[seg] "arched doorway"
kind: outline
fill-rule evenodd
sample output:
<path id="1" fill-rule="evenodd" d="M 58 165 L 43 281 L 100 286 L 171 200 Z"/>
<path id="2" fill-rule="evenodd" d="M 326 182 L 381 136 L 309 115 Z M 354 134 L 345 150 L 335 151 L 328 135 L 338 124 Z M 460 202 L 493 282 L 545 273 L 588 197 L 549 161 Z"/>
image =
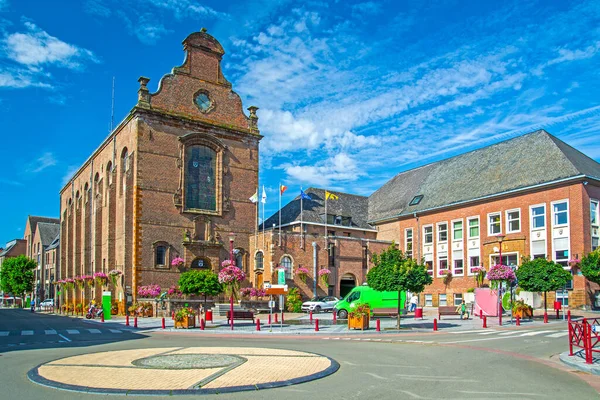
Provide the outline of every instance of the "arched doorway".
<path id="1" fill-rule="evenodd" d="M 197 257 L 192 262 L 190 266 L 190 268 L 195 269 L 209 269 L 211 268 L 211 264 L 209 258 Z"/>
<path id="2" fill-rule="evenodd" d="M 342 275 L 340 282 L 340 298 L 344 298 L 355 286 L 356 288 L 356 279 L 354 275 L 349 273 Z"/>

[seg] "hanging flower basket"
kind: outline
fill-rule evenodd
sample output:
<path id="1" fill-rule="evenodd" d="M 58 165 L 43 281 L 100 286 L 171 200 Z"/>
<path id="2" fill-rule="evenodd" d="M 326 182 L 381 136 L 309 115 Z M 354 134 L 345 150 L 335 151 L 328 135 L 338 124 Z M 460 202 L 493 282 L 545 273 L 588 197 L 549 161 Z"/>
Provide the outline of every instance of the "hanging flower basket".
<path id="1" fill-rule="evenodd" d="M 74 279 L 76 285 L 81 289 L 84 287 L 85 283 L 85 282 L 82 276 L 76 276 Z"/>
<path id="2" fill-rule="evenodd" d="M 307 268 L 303 267 L 298 267 L 300 268 L 297 268 L 296 272 L 300 280 L 305 283 L 309 272 Z"/>
<path id="3" fill-rule="evenodd" d="M 172 260 L 171 265 L 178 268 L 179 268 L 183 267 L 184 263 L 185 263 L 183 258 L 179 257 L 176 257 Z"/>
<path id="4" fill-rule="evenodd" d="M 138 295 L 145 298 L 156 297 L 160 296 L 161 292 L 161 288 L 160 286 L 155 284 L 150 284 L 152 285 L 142 286 L 138 288 Z"/>
<path id="5" fill-rule="evenodd" d="M 448 270 L 449 271 L 445 271 L 443 278 L 443 284 L 447 286 L 451 281 L 453 276 L 452 272 Z"/>
<path id="6" fill-rule="evenodd" d="M 93 274 L 93 276 L 96 283 L 97 284 L 104 287 L 105 286 L 107 286 L 108 282 L 108 277 L 105 273 L 101 272 L 98 272 Z"/>
<path id="7" fill-rule="evenodd" d="M 475 274 L 475 276 L 476 282 L 478 287 L 481 287 L 483 285 L 485 277 L 487 272 L 485 268 L 482 266 L 478 266 L 480 267 L 472 267 L 470 270 L 471 273 Z"/>
<path id="8" fill-rule="evenodd" d="M 92 287 L 94 284 L 94 280 L 93 276 L 89 275 L 85 275 L 81 277 L 83 278 L 83 280 L 88 287 Z"/>
<path id="9" fill-rule="evenodd" d="M 65 288 L 69 290 L 74 288 L 74 286 L 75 282 L 73 278 L 66 278 L 65 281 Z"/>
<path id="10" fill-rule="evenodd" d="M 245 273 L 241 269 L 236 267 L 234 263 L 232 264 L 230 260 L 226 260 L 221 264 L 222 268 L 218 275 L 219 282 L 225 286 L 225 291 L 228 296 L 233 296 L 237 299 L 240 286 L 240 282 L 246 278 Z"/>
<path id="11" fill-rule="evenodd" d="M 330 270 L 325 268 L 326 269 L 320 269 L 318 273 L 319 278 L 322 280 L 323 284 L 327 285 L 328 283 L 329 276 L 331 273 L 331 271 Z"/>
<path id="12" fill-rule="evenodd" d="M 512 268 L 508 266 L 500 264 L 498 264 L 491 267 L 489 272 L 487 274 L 487 279 L 490 280 L 491 286 L 494 290 L 502 286 L 503 282 L 507 282 L 509 284 L 517 279 Z"/>
<path id="13" fill-rule="evenodd" d="M 114 287 L 117 288 L 119 281 L 123 273 L 122 271 L 117 269 L 112 269 L 114 270 L 109 271 L 108 275 L 110 278 Z"/>

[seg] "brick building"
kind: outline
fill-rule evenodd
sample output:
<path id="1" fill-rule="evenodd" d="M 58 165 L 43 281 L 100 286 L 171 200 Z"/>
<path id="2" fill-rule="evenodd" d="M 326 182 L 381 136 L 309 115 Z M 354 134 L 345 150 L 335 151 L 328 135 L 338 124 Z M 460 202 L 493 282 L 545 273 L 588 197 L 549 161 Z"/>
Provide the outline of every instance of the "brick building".
<path id="1" fill-rule="evenodd" d="M 51 244 L 58 243 L 60 230 L 60 220 L 53 218 L 33 216 L 28 216 L 24 234 L 24 238 L 26 241 L 26 255 L 37 263 L 37 267 L 34 273 L 34 288 L 33 295 L 38 301 L 42 301 L 46 298 L 53 298 L 54 294 L 54 286 L 52 282 L 56 279 L 56 274 L 55 263 L 48 263 L 49 257 L 47 251 Z"/>
<path id="2" fill-rule="evenodd" d="M 61 279 L 117 269 L 124 273 L 117 289 L 111 288 L 115 302 L 135 301 L 139 285 L 158 284 L 164 288 L 176 283 L 182 271 L 192 268 L 210 268 L 217 272 L 221 262 L 229 257 L 229 233 L 234 232 L 236 253 L 243 263 L 247 263 L 250 234 L 254 232 L 256 224 L 254 206 L 249 200 L 258 186 L 258 148 L 261 137 L 257 127 L 256 107 L 249 107 L 249 117 L 244 114 L 241 100 L 221 72 L 221 62 L 224 52 L 222 45 L 204 30 L 188 36 L 182 43 L 186 56 L 184 63 L 162 78 L 157 93 L 151 93 L 147 87 L 149 78 L 140 77 L 137 103 L 126 117 L 90 156 L 60 193 L 61 239 L 60 247 Z M 97 287 L 94 294 L 88 289 L 68 293 L 69 301 L 80 302 L 101 294 Z M 172 266 L 171 261 L 178 256 L 185 260 L 183 267 Z"/>
<path id="3" fill-rule="evenodd" d="M 261 287 L 264 282 L 278 283 L 274 271 L 279 267 L 286 269 L 286 283 L 292 287 L 298 287 L 305 299 L 316 295 L 332 295 L 342 297 L 354 287 L 366 283 L 366 273 L 371 265 L 370 260 L 373 253 L 378 253 L 391 245 L 390 241 L 377 240 L 377 230 L 367 223 L 368 213 L 368 197 L 338 192 L 331 192 L 337 199 L 327 200 L 327 210 L 325 210 L 324 189 L 309 188 L 305 192 L 310 199 L 301 200 L 299 196 L 283 207 L 281 211 L 281 234 L 279 228 L 279 212 L 265 220 L 265 233 L 261 231 L 250 239 L 250 247 L 253 260 L 252 282 L 255 287 Z M 317 276 L 320 269 L 330 269 L 327 285 Z M 309 272 L 305 283 L 299 277 L 296 270 L 301 267 L 307 268 Z"/>
<path id="4" fill-rule="evenodd" d="M 566 301 L 573 307 L 595 305 L 600 287 L 586 280 L 577 268 L 573 268 L 569 260 L 578 259 L 598 247 L 599 233 L 598 201 L 600 197 L 600 164 L 545 131 L 537 131 L 513 139 L 398 174 L 369 197 L 369 223 L 376 227 L 378 239 L 393 240 L 416 258 L 423 258 L 435 280 L 421 295 L 421 304 L 436 306 L 458 304 L 468 289 L 477 287 L 471 267 L 482 265 L 487 269 L 497 263 L 501 245 L 503 265 L 520 264 L 522 257 L 545 257 L 561 264 L 573 274 L 573 280 L 568 289 Z M 449 284 L 445 286 L 440 271 L 450 270 L 453 276 Z"/>

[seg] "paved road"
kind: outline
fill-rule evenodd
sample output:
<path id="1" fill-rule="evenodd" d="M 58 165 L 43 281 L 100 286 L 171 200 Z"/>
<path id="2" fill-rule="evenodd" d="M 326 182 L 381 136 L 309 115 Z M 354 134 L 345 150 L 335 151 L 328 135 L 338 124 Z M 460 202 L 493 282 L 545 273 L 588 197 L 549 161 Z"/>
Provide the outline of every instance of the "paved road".
<path id="1" fill-rule="evenodd" d="M 64 399 L 65 392 L 33 384 L 26 379 L 26 372 L 41 363 L 72 355 L 111 350 L 179 346 L 242 347 L 279 348 L 313 352 L 331 357 L 339 362 L 341 366 L 338 372 L 324 379 L 285 388 L 262 390 L 259 397 L 266 399 L 475 399 L 599 399 L 598 393 L 590 384 L 600 388 L 600 378 L 570 371 L 555 360 L 555 355 L 565 350 L 567 341 L 564 335 L 565 326 L 557 325 L 551 328 L 539 328 L 519 331 L 499 330 L 446 333 L 409 334 L 373 337 L 362 336 L 266 337 L 229 337 L 218 335 L 204 335 L 199 332 L 157 332 L 148 334 L 140 340 L 118 340 L 128 335 L 138 337 L 143 335 L 127 333 L 113 334 L 110 340 L 89 342 L 101 334 L 79 333 L 89 339 L 85 341 L 65 335 L 74 341 L 67 343 L 55 343 L 49 348 L 32 351 L 26 346 L 0 354 L 0 384 L 7 399 Z M 31 326 L 26 322 L 8 321 L 0 310 L 0 332 L 10 325 L 12 332 Z M 75 322 L 47 319 L 49 327 L 58 331 Z M 257 398 L 257 392 L 226 394 L 227 399 L 242 399 Z M 81 399 L 97 398 L 98 396 L 69 392 L 68 398 Z M 91 329 L 86 323 L 77 322 L 76 329 Z M 1 344 L 7 337 L 0 337 Z M 198 397 L 183 396 L 190 399 Z"/>

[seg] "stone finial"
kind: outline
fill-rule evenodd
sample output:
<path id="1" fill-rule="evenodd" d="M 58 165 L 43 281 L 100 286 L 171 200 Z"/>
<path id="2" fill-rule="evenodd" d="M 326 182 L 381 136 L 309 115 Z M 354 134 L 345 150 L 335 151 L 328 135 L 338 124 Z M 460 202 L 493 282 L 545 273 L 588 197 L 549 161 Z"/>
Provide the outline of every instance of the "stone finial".
<path id="1" fill-rule="evenodd" d="M 146 77 L 141 76 L 138 80 L 140 84 L 140 88 L 138 90 L 138 103 L 143 103 L 141 104 L 149 105 L 150 103 L 150 94 L 147 85 L 149 83 L 150 79 Z"/>
<path id="2" fill-rule="evenodd" d="M 202 33 L 206 33 L 207 32 L 207 28 L 203 27 L 200 29 L 201 34 Z"/>
<path id="3" fill-rule="evenodd" d="M 250 113 L 249 120 L 250 118 L 249 124 L 249 128 L 253 131 L 258 132 L 258 117 L 256 114 L 256 112 L 259 108 L 255 106 L 251 106 L 247 108 Z"/>

